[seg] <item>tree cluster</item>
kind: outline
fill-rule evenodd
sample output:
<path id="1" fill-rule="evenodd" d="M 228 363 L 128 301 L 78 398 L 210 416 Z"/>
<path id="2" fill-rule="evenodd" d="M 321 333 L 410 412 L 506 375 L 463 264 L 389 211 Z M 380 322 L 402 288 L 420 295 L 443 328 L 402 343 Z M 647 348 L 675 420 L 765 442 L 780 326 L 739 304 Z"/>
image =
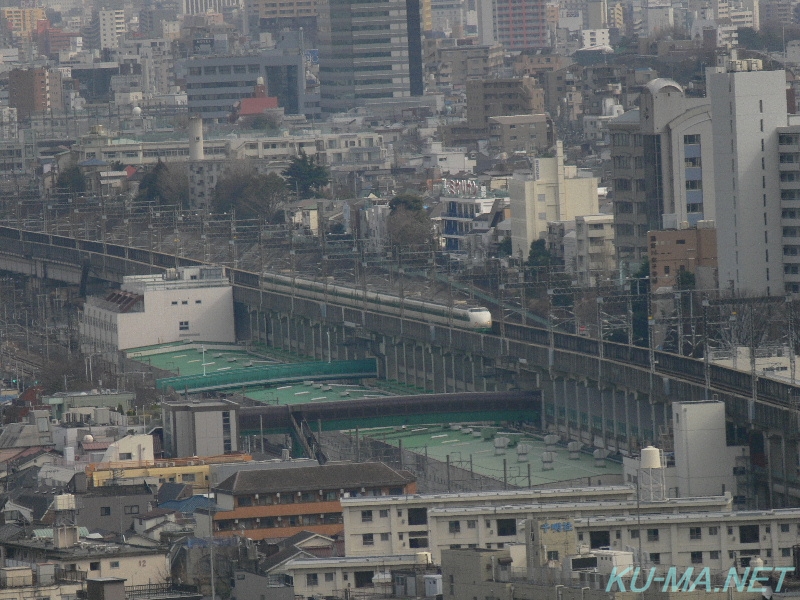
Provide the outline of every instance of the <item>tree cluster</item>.
<path id="1" fill-rule="evenodd" d="M 189 208 L 189 187 L 188 176 L 184 165 L 168 164 L 159 160 L 153 169 L 144 175 L 140 183 L 137 200 L 154 203 L 159 206 L 174 205 L 183 208 Z"/>
<path id="2" fill-rule="evenodd" d="M 237 218 L 248 219 L 264 219 L 270 222 L 274 222 L 281 216 L 281 208 L 287 197 L 287 186 L 283 178 L 276 174 L 260 174 L 252 163 L 238 163 L 228 168 L 219 178 L 213 193 L 211 204 L 214 213 L 227 213 L 235 211 Z"/>

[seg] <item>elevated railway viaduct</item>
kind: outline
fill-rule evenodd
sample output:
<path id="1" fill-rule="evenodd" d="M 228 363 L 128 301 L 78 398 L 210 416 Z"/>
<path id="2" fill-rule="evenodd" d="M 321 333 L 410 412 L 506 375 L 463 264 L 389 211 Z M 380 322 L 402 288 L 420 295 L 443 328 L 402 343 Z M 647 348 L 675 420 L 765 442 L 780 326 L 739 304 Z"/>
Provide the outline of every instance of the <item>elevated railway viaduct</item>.
<path id="1" fill-rule="evenodd" d="M 568 439 L 626 454 L 648 443 L 662 444 L 670 430 L 672 401 L 701 400 L 711 396 L 725 402 L 730 432 L 751 449 L 750 467 L 739 474 L 739 486 L 733 493 L 757 508 L 800 505 L 799 451 L 800 433 L 798 403 L 800 386 L 739 371 L 672 354 L 507 322 L 488 334 L 414 320 L 373 309 L 304 298 L 301 289 L 289 294 L 264 290 L 258 274 L 230 268 L 234 292 L 238 338 L 261 343 L 324 360 L 350 360 L 376 356 L 381 377 L 439 393 L 541 389 L 543 404 L 539 425 Z M 155 273 L 171 267 L 201 264 L 196 260 L 135 248 L 0 226 L 0 270 L 79 285 L 89 277 L 118 284 L 124 275 Z"/>

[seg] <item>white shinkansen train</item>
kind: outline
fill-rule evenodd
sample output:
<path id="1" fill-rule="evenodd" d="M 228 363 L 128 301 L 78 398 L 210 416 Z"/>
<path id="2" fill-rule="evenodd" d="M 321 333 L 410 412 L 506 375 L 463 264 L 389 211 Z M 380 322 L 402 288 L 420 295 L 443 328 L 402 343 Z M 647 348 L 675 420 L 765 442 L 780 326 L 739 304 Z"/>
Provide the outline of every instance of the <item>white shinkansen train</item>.
<path id="1" fill-rule="evenodd" d="M 300 292 L 304 298 L 335 303 L 360 307 L 407 318 L 426 322 L 447 325 L 451 323 L 456 327 L 472 330 L 489 330 L 492 325 L 492 315 L 486 307 L 451 307 L 431 302 L 394 296 L 390 294 L 331 284 L 300 278 L 264 272 L 261 277 L 261 284 L 264 289 L 289 295 Z"/>

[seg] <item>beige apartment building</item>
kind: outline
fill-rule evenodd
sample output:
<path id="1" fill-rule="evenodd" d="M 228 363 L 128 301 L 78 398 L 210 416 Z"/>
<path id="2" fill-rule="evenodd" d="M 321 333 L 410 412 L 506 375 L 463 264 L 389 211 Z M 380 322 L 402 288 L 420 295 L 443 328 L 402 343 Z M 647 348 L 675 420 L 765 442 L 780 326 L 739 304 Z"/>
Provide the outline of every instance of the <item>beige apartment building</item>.
<path id="1" fill-rule="evenodd" d="M 522 115 L 489 117 L 489 151 L 494 154 L 505 153 L 512 155 L 516 153 L 535 153 L 549 148 L 553 145 L 555 135 L 553 122 L 547 114 L 526 114 Z"/>
<path id="2" fill-rule="evenodd" d="M 609 278 L 615 270 L 616 266 L 614 240 L 614 217 L 610 214 L 599 214 L 597 215 L 577 216 L 575 220 L 576 245 L 575 268 L 578 284 L 586 286 L 592 286 L 596 285 L 598 278 Z"/>
<path id="3" fill-rule="evenodd" d="M 527 258 L 532 241 L 547 237 L 548 222 L 571 220 L 580 215 L 593 215 L 598 213 L 598 178 L 589 176 L 584 177 L 575 166 L 565 165 L 562 142 L 556 143 L 556 156 L 551 158 L 539 158 L 534 160 L 534 167 L 530 172 L 516 172 L 508 183 L 511 208 L 511 225 L 512 249 L 515 256 L 522 255 L 523 259 Z"/>
<path id="4" fill-rule="evenodd" d="M 0 9 L 0 16 L 8 28 L 13 32 L 28 36 L 36 30 L 37 21 L 46 19 L 45 8 L 27 8 L 5 7 Z"/>

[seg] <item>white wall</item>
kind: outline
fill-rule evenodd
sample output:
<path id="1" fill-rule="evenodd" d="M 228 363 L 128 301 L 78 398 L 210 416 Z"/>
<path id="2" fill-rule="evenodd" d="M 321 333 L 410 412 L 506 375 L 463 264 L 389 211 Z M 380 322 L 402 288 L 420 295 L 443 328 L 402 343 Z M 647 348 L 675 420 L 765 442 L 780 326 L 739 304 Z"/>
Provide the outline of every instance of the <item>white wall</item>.
<path id="1" fill-rule="evenodd" d="M 781 213 L 779 181 L 777 128 L 787 123 L 786 80 L 784 71 L 722 72 L 718 69 L 708 69 L 707 74 L 707 90 L 712 103 L 716 209 L 718 238 L 719 286 L 726 290 L 732 281 L 734 289 L 759 294 L 783 294 L 782 254 L 780 221 Z"/>
<path id="2" fill-rule="evenodd" d="M 232 287 L 217 287 L 201 288 L 193 288 L 146 291 L 144 302 L 145 310 L 141 313 L 123 313 L 118 315 L 118 342 L 120 350 L 190 339 L 194 341 L 221 342 L 231 343 L 235 342 Z M 185 331 L 180 330 L 180 322 L 188 322 L 190 328 Z"/>

